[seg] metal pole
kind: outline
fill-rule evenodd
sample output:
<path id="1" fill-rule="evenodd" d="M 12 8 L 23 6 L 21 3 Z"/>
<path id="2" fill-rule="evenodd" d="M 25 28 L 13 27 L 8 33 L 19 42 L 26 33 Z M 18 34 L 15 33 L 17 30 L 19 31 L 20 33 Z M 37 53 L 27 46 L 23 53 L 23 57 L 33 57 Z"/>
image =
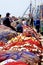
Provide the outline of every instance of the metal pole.
<path id="1" fill-rule="evenodd" d="M 23 17 L 29 8 L 29 5 L 23 14 L 22 17 Z"/>
<path id="2" fill-rule="evenodd" d="M 35 1 L 35 20 L 36 18 L 36 0 Z"/>
<path id="3" fill-rule="evenodd" d="M 32 11 L 32 3 L 30 3 L 30 14 Z"/>
<path id="4" fill-rule="evenodd" d="M 30 13 L 32 13 L 32 0 L 30 0 Z"/>

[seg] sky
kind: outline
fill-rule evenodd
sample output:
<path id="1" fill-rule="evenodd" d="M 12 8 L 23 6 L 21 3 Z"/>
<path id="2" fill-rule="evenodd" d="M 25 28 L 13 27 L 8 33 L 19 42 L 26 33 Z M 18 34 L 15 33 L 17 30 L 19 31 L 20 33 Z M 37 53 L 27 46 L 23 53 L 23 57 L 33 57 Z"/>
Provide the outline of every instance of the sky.
<path id="1" fill-rule="evenodd" d="M 0 0 L 0 14 L 2 14 L 2 16 L 6 16 L 4 15 L 8 12 L 10 12 L 12 16 L 13 16 L 13 15 L 18 17 L 23 15 L 23 14 L 29 5 L 30 4 L 30 0 Z M 42 1 L 43 3 L 43 0 L 37 0 L 36 1 L 36 5 L 40 4 L 41 2 Z M 33 4 L 34 7 L 35 5 L 35 0 L 31 0 Z"/>

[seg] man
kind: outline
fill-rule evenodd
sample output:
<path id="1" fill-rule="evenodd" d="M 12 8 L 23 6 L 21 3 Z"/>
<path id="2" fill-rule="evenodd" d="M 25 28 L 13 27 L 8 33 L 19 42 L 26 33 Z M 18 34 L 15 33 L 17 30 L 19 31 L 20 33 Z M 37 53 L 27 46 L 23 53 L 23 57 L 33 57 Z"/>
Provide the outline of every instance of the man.
<path id="1" fill-rule="evenodd" d="M 4 25 L 11 28 L 11 29 L 16 31 L 15 28 L 12 27 L 11 24 L 9 17 L 10 19 L 10 13 L 7 13 L 5 18 L 3 22 Z"/>
<path id="2" fill-rule="evenodd" d="M 40 22 L 39 18 L 37 18 L 36 23 L 36 29 L 39 34 L 40 31 Z"/>
<path id="3" fill-rule="evenodd" d="M 17 22 L 16 21 L 17 26 L 16 27 L 16 31 L 22 33 L 23 33 L 23 28 L 21 23 Z"/>
<path id="4" fill-rule="evenodd" d="M 33 28 L 33 18 L 32 16 L 30 23 L 30 24 Z"/>

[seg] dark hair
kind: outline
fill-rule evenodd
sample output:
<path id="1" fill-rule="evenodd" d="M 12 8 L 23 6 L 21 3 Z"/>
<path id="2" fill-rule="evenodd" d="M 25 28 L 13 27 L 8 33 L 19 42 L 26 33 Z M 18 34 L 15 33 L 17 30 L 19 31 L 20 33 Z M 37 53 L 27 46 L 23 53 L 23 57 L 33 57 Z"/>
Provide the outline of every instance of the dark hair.
<path id="1" fill-rule="evenodd" d="M 6 13 L 6 16 L 9 17 L 10 13 Z"/>
<path id="2" fill-rule="evenodd" d="M 0 16 L 1 18 L 1 13 Z"/>
<path id="3" fill-rule="evenodd" d="M 16 24 L 19 24 L 19 22 L 16 22 Z"/>

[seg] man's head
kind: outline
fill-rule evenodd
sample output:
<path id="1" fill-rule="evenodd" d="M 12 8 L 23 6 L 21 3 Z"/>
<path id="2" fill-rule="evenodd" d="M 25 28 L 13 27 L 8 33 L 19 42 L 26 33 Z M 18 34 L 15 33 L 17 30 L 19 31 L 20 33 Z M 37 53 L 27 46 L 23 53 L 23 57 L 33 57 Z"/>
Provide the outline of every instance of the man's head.
<path id="1" fill-rule="evenodd" d="M 6 17 L 9 17 L 10 13 L 6 13 Z"/>
<path id="2" fill-rule="evenodd" d="M 1 19 L 1 15 L 0 13 L 0 17 Z"/>

